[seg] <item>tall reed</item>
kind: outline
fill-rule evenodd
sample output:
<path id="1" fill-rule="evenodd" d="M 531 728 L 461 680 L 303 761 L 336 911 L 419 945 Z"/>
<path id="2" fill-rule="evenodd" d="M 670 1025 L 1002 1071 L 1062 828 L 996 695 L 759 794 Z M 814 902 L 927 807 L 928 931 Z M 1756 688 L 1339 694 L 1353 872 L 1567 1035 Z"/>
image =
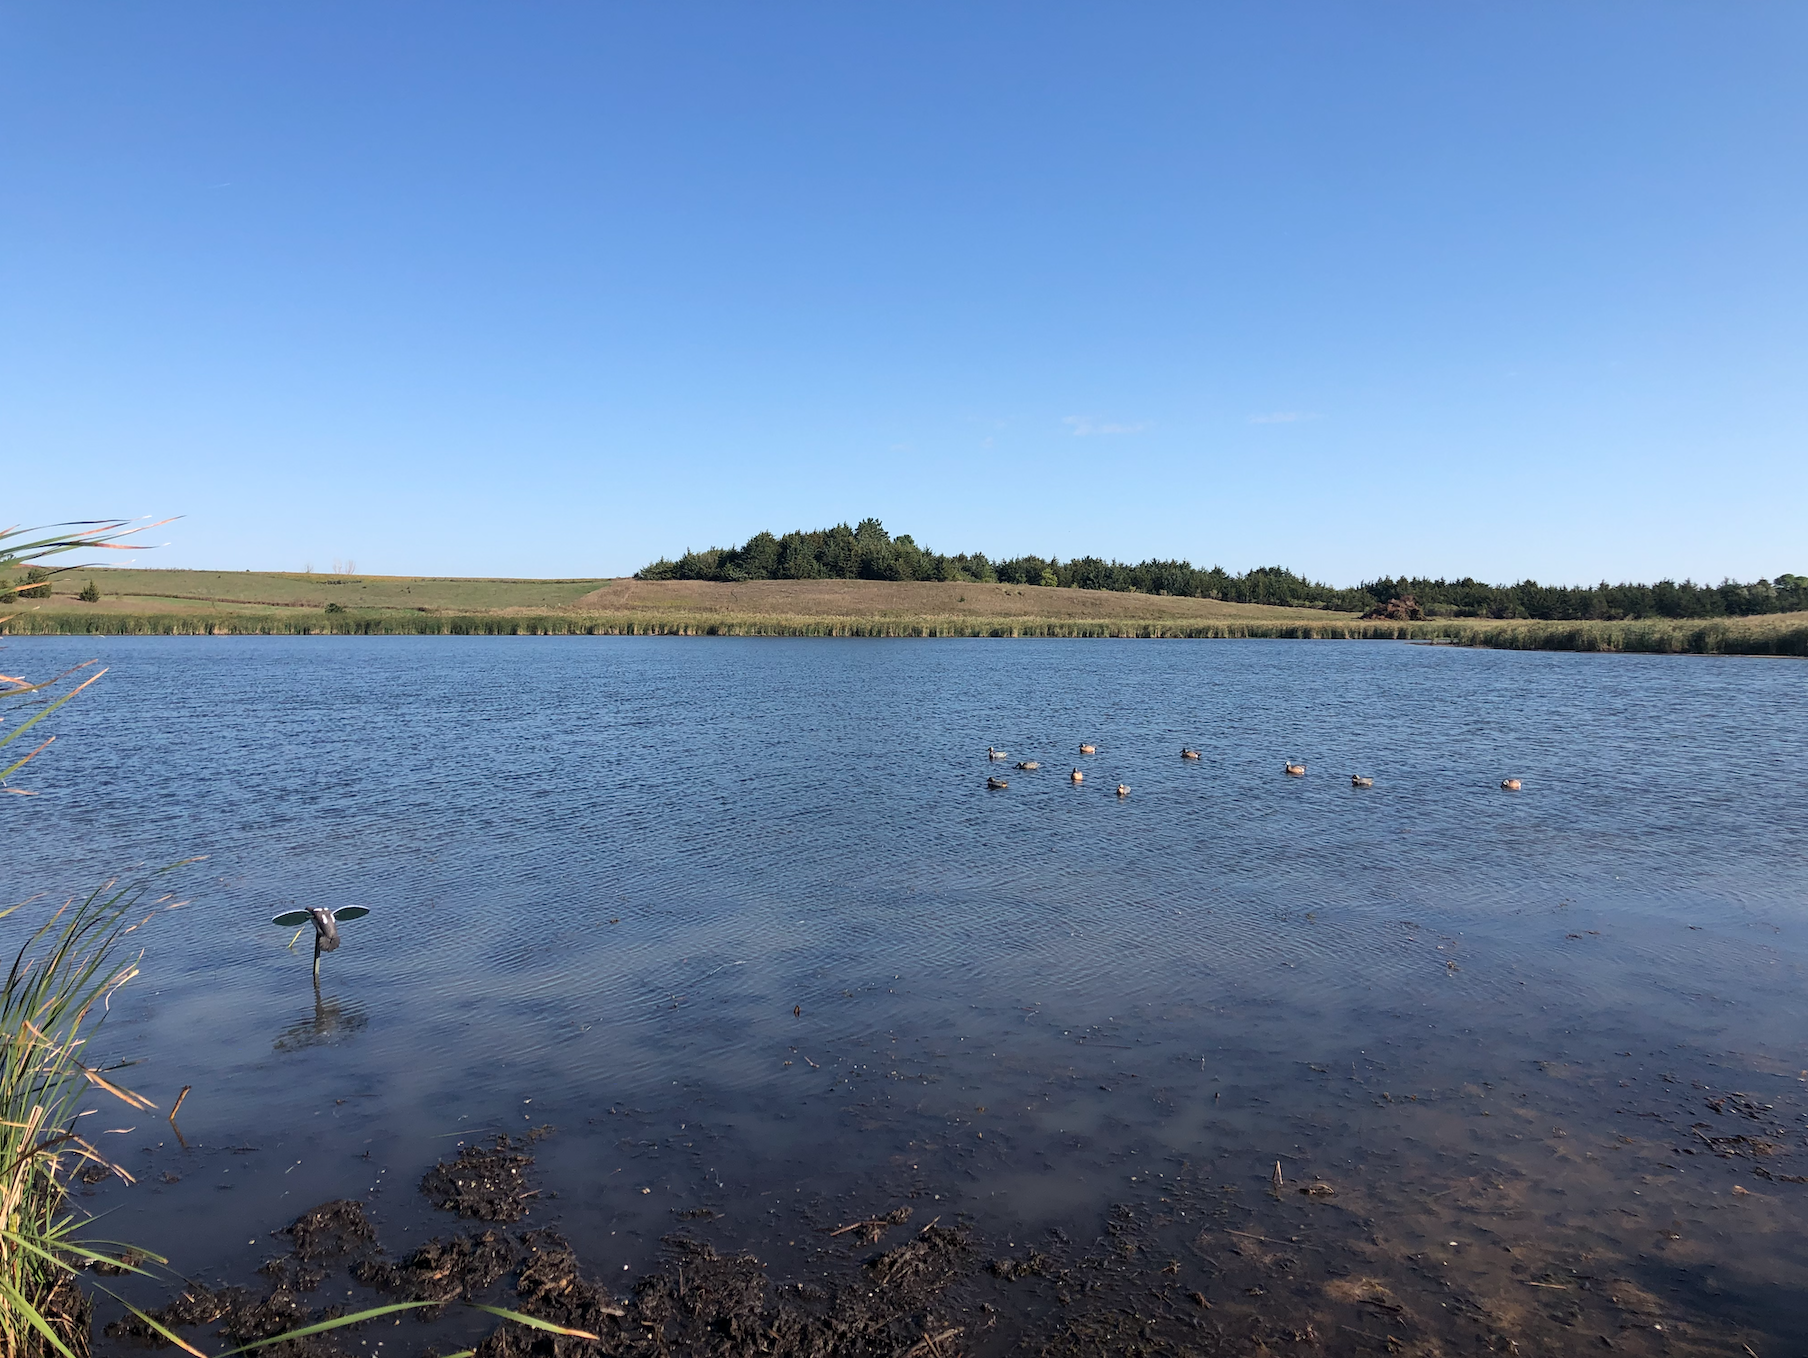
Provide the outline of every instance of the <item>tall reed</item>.
<path id="1" fill-rule="evenodd" d="M 87 1348 L 89 1301 L 75 1281 L 78 1270 L 98 1261 L 122 1270 L 132 1265 L 77 1235 L 78 1221 L 66 1202 L 71 1177 L 85 1169 L 131 1181 L 131 1175 L 101 1152 L 80 1128 L 90 1093 L 123 1102 L 139 1112 L 152 1110 L 149 1101 L 109 1080 L 86 1052 L 115 992 L 137 974 L 140 954 L 127 951 L 125 938 L 150 917 L 132 921 L 152 889 L 154 877 L 122 886 L 115 882 L 49 912 L 22 944 L 11 962 L 0 1003 L 0 1352 L 23 1357 L 53 1354 L 76 1358 Z M 0 920 L 11 919 L 33 903 L 24 902 L 0 911 Z M 151 909 L 180 905 L 164 894 Z"/>

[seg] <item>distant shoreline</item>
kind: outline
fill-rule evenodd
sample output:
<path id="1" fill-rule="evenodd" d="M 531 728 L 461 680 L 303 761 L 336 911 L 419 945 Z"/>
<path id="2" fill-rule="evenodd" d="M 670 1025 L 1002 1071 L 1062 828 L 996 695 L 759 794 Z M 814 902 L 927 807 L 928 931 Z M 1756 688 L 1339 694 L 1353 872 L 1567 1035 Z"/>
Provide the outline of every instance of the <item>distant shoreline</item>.
<path id="1" fill-rule="evenodd" d="M 855 581 L 649 582 L 630 579 L 498 580 L 158 570 L 80 570 L 55 577 L 50 599 L 0 604 L 0 635 L 570 635 L 1232 639 L 1250 638 L 1400 640 L 1503 649 L 1808 656 L 1808 612 L 1714 619 L 1561 622 L 1451 618 L 1404 622 L 1308 608 L 1286 608 L 1179 597 L 1013 585 Z M 99 603 L 81 603 L 75 596 L 91 577 L 103 593 Z"/>

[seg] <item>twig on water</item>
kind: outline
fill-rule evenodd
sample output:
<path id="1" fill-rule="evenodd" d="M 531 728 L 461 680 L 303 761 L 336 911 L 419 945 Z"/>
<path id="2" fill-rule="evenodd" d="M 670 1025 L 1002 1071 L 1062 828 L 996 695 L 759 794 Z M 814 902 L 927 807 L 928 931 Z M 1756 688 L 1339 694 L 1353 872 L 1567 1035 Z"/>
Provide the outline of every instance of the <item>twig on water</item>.
<path id="1" fill-rule="evenodd" d="M 962 1332 L 957 1326 L 933 1335 L 927 1335 L 913 1347 L 906 1351 L 905 1358 L 942 1358 L 941 1343 L 953 1339 Z"/>
<path id="2" fill-rule="evenodd" d="M 1295 1249 L 1320 1249 L 1321 1247 L 1296 1241 L 1283 1242 L 1276 1239 L 1252 1233 L 1238 1231 L 1228 1228 L 1222 1228 L 1229 1234 L 1236 1236 Z"/>
<path id="3" fill-rule="evenodd" d="M 912 1215 L 912 1209 L 906 1205 L 878 1217 L 856 1221 L 826 1232 L 833 1238 L 850 1232 L 859 1231 L 867 1234 L 868 1243 L 875 1243 L 884 1230 L 893 1226 L 902 1225 Z"/>

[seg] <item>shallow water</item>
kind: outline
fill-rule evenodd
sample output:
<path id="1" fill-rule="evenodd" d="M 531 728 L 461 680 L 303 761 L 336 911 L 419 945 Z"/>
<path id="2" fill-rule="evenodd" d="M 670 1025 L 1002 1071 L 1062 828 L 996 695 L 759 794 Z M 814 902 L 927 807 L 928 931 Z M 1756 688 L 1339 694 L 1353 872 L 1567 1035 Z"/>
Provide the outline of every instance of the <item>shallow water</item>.
<path id="1" fill-rule="evenodd" d="M 177 877 L 191 903 L 153 921 L 145 961 L 100 1044 L 162 1108 L 186 1084 L 181 1146 L 161 1118 L 97 1117 L 139 1183 L 89 1189 L 108 1236 L 147 1244 L 191 1276 L 247 1281 L 278 1227 L 325 1198 L 365 1198 L 392 1251 L 451 1228 L 415 1191 L 424 1169 L 479 1133 L 545 1126 L 532 1224 L 556 1225 L 597 1275 L 622 1287 L 659 1266 L 673 1230 L 760 1256 L 775 1284 L 845 1272 L 874 1251 L 828 1228 L 904 1205 L 968 1233 L 976 1262 L 1045 1250 L 1066 1273 L 1010 1282 L 976 1270 L 941 1306 L 963 1352 L 1123 1345 L 1127 1296 L 1147 1350 L 1307 1335 L 1325 1352 L 1570 1351 L 1603 1338 L 1632 1353 L 1795 1353 L 1808 1335 L 1808 1153 L 1807 667 L 1792 661 L 1505 653 L 1374 643 L 381 638 L 41 639 L 6 642 L 5 669 L 39 675 L 97 654 L 112 671 L 53 721 L 60 737 L 6 804 L 5 896 L 76 891 L 128 865 L 207 855 Z M 267 921 L 293 905 L 370 905 L 311 987 L 308 952 Z M 393 1353 L 486 1331 L 457 1318 L 388 1336 Z M 1032 774 L 987 764 L 988 743 L 1042 763 Z"/>

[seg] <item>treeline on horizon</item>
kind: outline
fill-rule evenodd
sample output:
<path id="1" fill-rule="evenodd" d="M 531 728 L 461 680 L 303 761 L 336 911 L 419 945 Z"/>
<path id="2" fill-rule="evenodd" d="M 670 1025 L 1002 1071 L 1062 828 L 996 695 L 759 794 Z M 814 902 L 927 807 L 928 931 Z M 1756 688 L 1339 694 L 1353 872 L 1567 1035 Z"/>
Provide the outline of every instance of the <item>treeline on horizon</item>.
<path id="1" fill-rule="evenodd" d="M 1135 565 L 1088 556 L 1066 560 L 1028 556 L 994 560 L 982 553 L 943 554 L 919 546 L 909 534 L 890 535 L 878 519 L 867 518 L 857 525 L 783 534 L 757 533 L 741 546 L 686 552 L 676 560 L 661 558 L 636 573 L 635 579 L 734 582 L 769 580 L 848 579 L 1016 584 L 1055 588 L 1097 589 L 1350 612 L 1389 617 L 1472 617 L 1574 621 L 1743 616 L 1808 610 L 1808 577 L 1785 573 L 1773 580 L 1710 585 L 1665 580 L 1652 584 L 1601 584 L 1590 587 L 1548 586 L 1531 580 L 1494 586 L 1471 579 L 1379 578 L 1348 590 L 1316 582 L 1276 565 L 1233 574 L 1218 566 L 1203 570 L 1184 560 L 1148 560 Z"/>

